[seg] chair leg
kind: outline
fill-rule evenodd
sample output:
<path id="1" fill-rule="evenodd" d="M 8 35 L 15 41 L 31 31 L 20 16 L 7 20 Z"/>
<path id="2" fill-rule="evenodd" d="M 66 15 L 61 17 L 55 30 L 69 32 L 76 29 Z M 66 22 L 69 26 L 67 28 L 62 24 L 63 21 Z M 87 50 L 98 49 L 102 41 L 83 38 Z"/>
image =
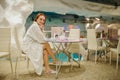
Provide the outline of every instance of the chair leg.
<path id="1" fill-rule="evenodd" d="M 26 55 L 26 57 L 27 69 L 29 68 L 29 59 Z"/>
<path id="2" fill-rule="evenodd" d="M 95 65 L 97 61 L 97 49 L 95 52 Z"/>
<path id="3" fill-rule="evenodd" d="M 88 48 L 87 60 L 89 60 L 89 56 L 90 52 Z"/>
<path id="4" fill-rule="evenodd" d="M 20 69 L 20 56 L 17 56 L 15 66 L 15 75 L 16 79 L 19 79 Z"/>
<path id="5" fill-rule="evenodd" d="M 11 56 L 11 53 L 9 53 L 9 56 L 11 68 L 11 72 L 13 73 L 13 68 Z"/>
<path id="6" fill-rule="evenodd" d="M 80 58 L 81 54 L 79 52 L 78 54 L 78 60 L 80 63 L 81 60 L 81 56 Z"/>
<path id="7" fill-rule="evenodd" d="M 116 65 L 116 69 L 118 69 L 118 65 L 119 59 L 119 53 L 117 53 L 117 60 Z"/>
<path id="8" fill-rule="evenodd" d="M 112 52 L 110 50 L 110 58 L 109 61 L 111 65 L 111 56 Z"/>
<path id="9" fill-rule="evenodd" d="M 105 49 L 104 53 L 105 51 L 105 63 L 107 61 L 106 57 L 108 57 L 106 55 L 107 53 Z"/>
<path id="10" fill-rule="evenodd" d="M 70 68 L 72 71 L 73 67 L 73 63 L 72 65 L 73 61 L 72 58 L 73 60 L 74 59 L 74 55 L 73 57 L 74 53 L 71 53 L 70 55 L 72 59 L 71 58 L 70 60 L 70 64 L 71 68 Z M 63 61 L 62 60 L 62 62 L 63 62 Z"/>
<path id="11" fill-rule="evenodd" d="M 16 72 L 18 63 L 18 58 L 17 56 L 15 67 L 15 74 L 16 76 Z"/>

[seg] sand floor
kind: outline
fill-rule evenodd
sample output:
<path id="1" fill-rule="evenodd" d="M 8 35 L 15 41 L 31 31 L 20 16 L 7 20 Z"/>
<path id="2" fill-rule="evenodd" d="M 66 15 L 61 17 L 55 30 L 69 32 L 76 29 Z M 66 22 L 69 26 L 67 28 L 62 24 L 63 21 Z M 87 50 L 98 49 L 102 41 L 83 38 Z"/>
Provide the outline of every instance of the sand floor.
<path id="1" fill-rule="evenodd" d="M 81 61 L 81 66 L 79 69 L 77 65 L 78 64 L 72 63 L 73 64 L 73 68 L 71 70 L 70 64 L 65 63 L 63 64 L 59 73 L 59 75 L 58 80 L 120 80 L 120 66 L 118 70 L 115 69 L 115 61 L 112 61 L 112 62 L 111 66 L 107 60 L 106 64 L 104 61 L 99 61 L 96 65 L 93 60 L 90 61 Z M 43 74 L 40 76 L 38 76 L 35 72 L 33 67 L 31 63 L 30 64 L 29 69 L 27 69 L 25 59 L 21 60 L 19 66 L 20 64 L 18 71 L 19 69 L 19 74 L 18 79 L 15 75 L 15 73 L 12 74 L 10 68 L 10 64 L 8 60 L 0 59 L 0 80 L 56 80 L 56 74 L 48 74 L 44 73 L 44 71 L 43 69 Z M 13 66 L 15 69 L 15 62 L 13 59 Z M 55 65 L 51 65 L 51 68 L 55 69 Z"/>

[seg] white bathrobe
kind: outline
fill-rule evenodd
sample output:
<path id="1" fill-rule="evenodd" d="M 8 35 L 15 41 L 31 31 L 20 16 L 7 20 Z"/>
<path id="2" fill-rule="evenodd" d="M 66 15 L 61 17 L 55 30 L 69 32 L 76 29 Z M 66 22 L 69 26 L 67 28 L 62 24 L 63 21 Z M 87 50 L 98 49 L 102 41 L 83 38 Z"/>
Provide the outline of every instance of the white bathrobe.
<path id="1" fill-rule="evenodd" d="M 41 75 L 43 68 L 43 46 L 40 44 L 45 42 L 45 37 L 43 33 L 36 22 L 34 22 L 30 27 L 26 33 L 26 34 L 23 40 L 23 47 L 22 45 L 23 52 L 25 52 L 27 56 L 31 61 L 35 69 L 37 74 L 40 75 Z"/>

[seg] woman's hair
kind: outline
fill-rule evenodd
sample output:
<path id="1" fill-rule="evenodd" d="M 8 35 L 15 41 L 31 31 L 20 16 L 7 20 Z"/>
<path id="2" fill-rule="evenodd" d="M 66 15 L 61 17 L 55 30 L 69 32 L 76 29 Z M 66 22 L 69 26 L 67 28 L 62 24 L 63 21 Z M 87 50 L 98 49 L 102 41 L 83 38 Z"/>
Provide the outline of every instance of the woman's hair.
<path id="1" fill-rule="evenodd" d="M 45 18 L 45 23 L 46 21 L 46 16 L 42 13 L 38 13 L 36 16 L 34 21 L 36 22 L 39 17 L 40 16 L 44 16 Z"/>

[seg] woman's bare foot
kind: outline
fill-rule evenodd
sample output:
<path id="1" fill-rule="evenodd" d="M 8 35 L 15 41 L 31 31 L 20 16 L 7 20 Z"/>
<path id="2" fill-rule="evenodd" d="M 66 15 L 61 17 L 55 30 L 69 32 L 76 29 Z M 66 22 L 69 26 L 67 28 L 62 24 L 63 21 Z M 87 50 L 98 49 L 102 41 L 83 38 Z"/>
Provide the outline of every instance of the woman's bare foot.
<path id="1" fill-rule="evenodd" d="M 47 74 L 54 74 L 58 72 L 56 71 L 51 69 L 47 71 L 44 72 Z"/>

